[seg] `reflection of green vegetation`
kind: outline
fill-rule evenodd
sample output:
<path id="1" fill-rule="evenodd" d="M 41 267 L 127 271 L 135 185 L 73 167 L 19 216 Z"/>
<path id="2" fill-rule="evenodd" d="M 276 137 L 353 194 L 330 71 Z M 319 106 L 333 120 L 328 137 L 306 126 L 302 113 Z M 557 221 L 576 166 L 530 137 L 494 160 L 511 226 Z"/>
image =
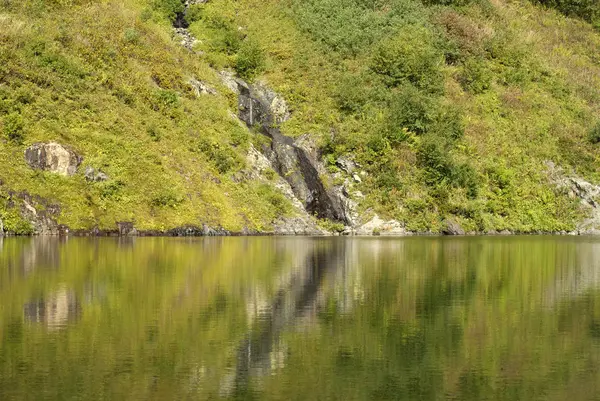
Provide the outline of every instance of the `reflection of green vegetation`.
<path id="1" fill-rule="evenodd" d="M 394 240 L 230 238 L 206 239 L 106 239 L 100 240 L 4 239 L 0 254 L 0 394 L 10 399 L 146 399 L 217 398 L 228 375 L 236 365 L 237 348 L 251 329 L 251 304 L 261 297 L 269 304 L 286 284 L 303 267 L 308 259 L 332 252 L 314 307 L 308 307 L 287 326 L 278 341 L 286 350 L 284 361 L 249 384 L 258 399 L 347 400 L 370 399 L 460 399 L 529 400 L 594 399 L 600 368 L 600 291 L 595 289 L 597 244 L 578 238 L 414 238 Z M 47 298 L 62 288 L 74 291 L 82 312 L 64 330 L 51 330 L 42 323 L 32 323 L 24 318 L 23 304 Z"/>

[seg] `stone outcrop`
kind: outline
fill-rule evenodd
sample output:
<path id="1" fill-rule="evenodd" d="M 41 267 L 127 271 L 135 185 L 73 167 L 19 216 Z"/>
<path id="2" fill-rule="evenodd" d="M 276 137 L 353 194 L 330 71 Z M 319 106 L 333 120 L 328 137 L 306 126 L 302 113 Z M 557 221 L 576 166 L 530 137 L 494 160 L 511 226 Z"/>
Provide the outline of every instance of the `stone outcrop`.
<path id="1" fill-rule="evenodd" d="M 125 221 L 116 223 L 119 236 L 135 236 L 138 234 L 137 230 L 134 226 L 133 222 Z"/>
<path id="2" fill-rule="evenodd" d="M 465 235 L 465 231 L 457 221 L 451 218 L 447 218 L 443 223 L 442 232 L 442 234 L 447 235 Z"/>
<path id="3" fill-rule="evenodd" d="M 82 161 L 81 157 L 71 150 L 55 142 L 48 143 L 36 143 L 32 145 L 25 150 L 25 159 L 29 166 L 35 169 L 47 171 L 66 176 L 71 176 L 75 174 Z"/>
<path id="4" fill-rule="evenodd" d="M 571 198 L 578 198 L 583 209 L 587 211 L 587 217 L 577 225 L 576 231 L 571 234 L 600 234 L 600 186 L 591 183 L 575 175 L 568 175 L 562 168 L 557 166 L 549 160 L 546 164 L 550 180 L 552 182 L 560 188 L 565 190 Z"/>
<path id="5" fill-rule="evenodd" d="M 292 138 L 283 135 L 277 126 L 289 118 L 289 111 L 284 99 L 261 84 L 251 85 L 238 79 L 237 82 L 239 118 L 249 127 L 258 127 L 261 133 L 271 139 L 269 146 L 263 146 L 262 152 L 269 160 L 276 172 L 288 182 L 295 196 L 309 213 L 318 217 L 342 222 L 349 225 L 353 224 L 351 217 L 347 212 L 340 189 L 327 188 L 322 179 L 323 174 L 315 157 L 306 146 L 302 146 Z"/>
<path id="6" fill-rule="evenodd" d="M 273 233 L 277 235 L 323 235 L 327 233 L 319 227 L 318 227 L 313 217 L 308 214 L 302 204 L 295 195 L 289 183 L 279 175 L 275 174 L 272 164 L 266 157 L 251 145 L 246 158 L 248 168 L 242 172 L 244 179 L 249 180 L 262 181 L 273 186 L 289 200 L 294 209 L 293 216 L 286 217 L 282 217 L 273 222 Z M 266 178 L 268 174 L 273 174 L 272 177 Z"/>
<path id="7" fill-rule="evenodd" d="M 203 82 L 193 78 L 188 81 L 188 82 L 193 92 L 196 96 L 197 97 L 199 97 L 203 95 L 216 95 L 217 91 L 213 88 L 207 84 Z"/>
<path id="8" fill-rule="evenodd" d="M 18 195 L 12 196 L 9 203 L 15 206 L 19 205 L 20 213 L 23 219 L 29 222 L 33 230 L 33 234 L 38 235 L 67 235 L 69 232 L 68 226 L 60 225 L 55 221 L 60 212 L 60 208 L 56 205 L 50 204 L 43 199 L 38 197 L 33 197 L 26 193 L 23 193 Z"/>
<path id="9" fill-rule="evenodd" d="M 85 168 L 84 176 L 87 181 L 94 182 L 99 182 L 108 180 L 109 178 L 105 173 L 98 169 L 96 169 L 90 166 L 89 166 Z"/>
<path id="10" fill-rule="evenodd" d="M 194 226 L 185 226 L 176 228 L 168 231 L 167 234 L 173 236 L 229 236 L 232 234 L 230 232 L 224 229 L 220 228 L 213 228 L 203 223 L 202 227 Z"/>
<path id="11" fill-rule="evenodd" d="M 352 231 L 349 230 L 343 233 L 349 235 L 354 235 L 367 236 L 372 235 L 379 236 L 377 235 L 386 236 L 400 236 L 411 235 L 412 233 L 406 230 L 403 224 L 395 220 L 390 220 L 386 221 L 382 219 L 377 215 L 374 215 L 369 221 L 361 225 Z"/>

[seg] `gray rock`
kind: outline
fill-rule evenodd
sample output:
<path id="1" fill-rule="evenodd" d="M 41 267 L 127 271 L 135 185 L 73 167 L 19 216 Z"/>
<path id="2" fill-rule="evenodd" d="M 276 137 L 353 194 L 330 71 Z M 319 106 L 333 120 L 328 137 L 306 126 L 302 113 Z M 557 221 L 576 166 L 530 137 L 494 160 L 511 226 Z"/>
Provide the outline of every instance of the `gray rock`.
<path id="1" fill-rule="evenodd" d="M 324 174 L 315 156 L 315 151 L 308 138 L 302 138 L 295 140 L 282 134 L 276 125 L 288 119 L 290 115 L 284 100 L 274 92 L 263 85 L 251 85 L 237 78 L 238 100 L 238 114 L 240 119 L 245 122 L 248 127 L 258 126 L 262 134 L 270 138 L 270 142 L 261 149 L 263 154 L 267 157 L 276 172 L 288 182 L 296 198 L 303 204 L 306 211 L 321 218 L 325 218 L 350 224 L 352 219 L 345 206 L 345 199 L 340 190 L 327 187 L 322 180 Z"/>
<path id="2" fill-rule="evenodd" d="M 230 71 L 224 70 L 219 73 L 219 77 L 224 86 L 231 90 L 234 94 L 239 94 L 239 90 L 238 81 L 234 73 Z"/>
<path id="3" fill-rule="evenodd" d="M 137 230 L 134 226 L 133 222 L 124 221 L 122 222 L 116 222 L 117 226 L 118 232 L 120 236 L 136 236 L 137 234 Z"/>
<path id="4" fill-rule="evenodd" d="M 377 215 L 374 215 L 370 220 L 354 230 L 354 235 L 370 235 L 393 236 L 400 236 L 411 235 L 405 228 L 404 225 L 396 220 L 390 220 L 386 221 L 382 219 Z"/>
<path id="5" fill-rule="evenodd" d="M 48 143 L 36 143 L 32 145 L 25 150 L 25 159 L 31 168 L 52 172 L 64 176 L 71 176 L 76 173 L 78 167 L 82 161 L 81 157 L 71 150 L 55 142 Z"/>
<path id="6" fill-rule="evenodd" d="M 347 157 L 343 156 L 340 156 L 336 161 L 336 166 L 346 173 L 348 174 L 352 174 L 358 167 L 357 163 Z"/>
<path id="7" fill-rule="evenodd" d="M 59 214 L 59 208 L 55 205 L 41 204 L 42 207 L 39 207 L 39 202 L 34 201 L 33 197 L 27 194 L 20 194 L 21 204 L 20 213 L 23 219 L 24 219 L 30 223 L 33 229 L 33 233 L 37 235 L 59 235 L 69 231 L 67 227 L 57 224 L 55 217 Z"/>
<path id="8" fill-rule="evenodd" d="M 178 27 L 173 29 L 175 33 L 179 38 L 181 46 L 182 46 L 188 50 L 194 52 L 194 47 L 199 42 L 186 28 Z"/>
<path id="9" fill-rule="evenodd" d="M 444 225 L 442 229 L 442 233 L 446 235 L 465 235 L 465 232 L 458 222 L 453 219 L 446 219 L 444 223 Z"/>
<path id="10" fill-rule="evenodd" d="M 188 82 L 197 98 L 198 97 L 202 95 L 216 95 L 217 91 L 213 88 L 205 83 L 196 79 L 192 78 Z"/>
<path id="11" fill-rule="evenodd" d="M 360 183 L 362 182 L 362 180 L 358 174 L 353 174 L 353 178 L 355 182 Z"/>
<path id="12" fill-rule="evenodd" d="M 87 166 L 84 175 L 86 180 L 92 182 L 99 182 L 108 180 L 109 178 L 105 173 L 100 170 L 95 169 L 91 166 Z"/>
<path id="13" fill-rule="evenodd" d="M 273 233 L 276 235 L 327 235 L 328 233 L 324 230 L 316 225 L 314 221 L 307 217 L 281 217 L 273 223 Z"/>
<path id="14" fill-rule="evenodd" d="M 546 164 L 549 178 L 557 187 L 565 190 L 569 197 L 579 199 L 582 209 L 587 212 L 586 218 L 578 223 L 576 231 L 580 233 L 585 233 L 591 235 L 596 235 L 600 234 L 600 186 L 591 183 L 575 175 L 567 175 L 562 168 L 559 167 L 549 160 Z"/>

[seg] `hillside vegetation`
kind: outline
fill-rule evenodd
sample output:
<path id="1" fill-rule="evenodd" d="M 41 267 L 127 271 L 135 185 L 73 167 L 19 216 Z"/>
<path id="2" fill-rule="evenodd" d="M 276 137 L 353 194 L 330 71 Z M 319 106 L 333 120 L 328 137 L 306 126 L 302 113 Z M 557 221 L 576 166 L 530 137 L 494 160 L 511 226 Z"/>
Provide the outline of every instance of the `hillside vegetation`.
<path id="1" fill-rule="evenodd" d="M 541 0 L 533 2 L 498 0 L 214 0 L 190 6 L 186 13 L 189 30 L 198 40 L 193 53 L 180 46 L 171 25 L 184 6 L 178 0 L 126 1 L 3 1 L 0 5 L 0 123 L 3 136 L 0 146 L 0 176 L 5 199 L 2 214 L 5 226 L 16 231 L 28 231 L 7 198 L 9 191 L 34 193 L 61 205 L 60 222 L 75 228 L 112 228 L 115 221 L 133 220 L 140 229 L 165 229 L 187 224 L 209 223 L 231 229 L 268 229 L 269 223 L 288 209 L 272 186 L 235 178 L 245 166 L 245 152 L 256 137 L 229 115 L 236 110 L 236 97 L 220 84 L 215 72 L 229 68 L 246 80 L 263 80 L 286 98 L 293 116 L 280 129 L 292 137 L 308 134 L 316 140 L 331 174 L 339 172 L 335 162 L 342 156 L 353 158 L 366 173 L 355 187 L 365 195 L 358 207 L 367 215 L 372 212 L 404 222 L 411 231 L 441 231 L 445 219 L 457 220 L 467 231 L 511 230 L 523 232 L 571 230 L 582 216 L 578 201 L 548 181 L 545 162 L 550 161 L 593 182 L 600 181 L 597 144 L 600 140 L 600 35 L 597 30 L 600 8 L 595 1 Z M 30 143 L 52 140 L 70 145 L 84 157 L 83 165 L 103 169 L 112 179 L 99 183 L 88 183 L 81 174 L 68 178 L 31 170 L 23 160 L 23 151 Z M 196 97 L 187 81 L 194 77 L 218 89 L 220 95 Z"/>

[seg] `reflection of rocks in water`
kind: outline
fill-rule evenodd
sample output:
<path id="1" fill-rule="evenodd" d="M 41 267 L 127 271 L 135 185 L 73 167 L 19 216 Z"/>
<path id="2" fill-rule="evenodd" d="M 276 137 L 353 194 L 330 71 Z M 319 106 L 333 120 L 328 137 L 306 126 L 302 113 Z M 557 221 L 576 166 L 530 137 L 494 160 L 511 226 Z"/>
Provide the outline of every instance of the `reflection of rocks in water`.
<path id="1" fill-rule="evenodd" d="M 74 292 L 65 288 L 60 288 L 49 296 L 36 301 L 26 303 L 24 306 L 24 316 L 27 321 L 38 323 L 45 323 L 49 329 L 59 329 L 65 326 L 68 322 L 77 320 L 81 312 L 81 308 L 78 300 Z"/>
<path id="2" fill-rule="evenodd" d="M 246 337 L 239 346 L 236 361 L 236 370 L 221 380 L 221 395 L 229 395 L 233 392 L 242 394 L 248 390 L 248 385 L 251 378 L 254 382 L 263 377 L 284 366 L 287 349 L 280 339 L 280 335 L 285 329 L 298 323 L 298 319 L 308 315 L 314 315 L 319 292 L 325 277 L 335 271 L 339 265 L 344 264 L 344 250 L 347 242 L 342 240 L 331 240 L 324 243 L 317 241 L 309 245 L 309 251 L 302 265 L 288 276 L 287 282 L 281 283 L 280 289 L 269 303 L 265 303 L 260 291 L 256 291 L 249 307 L 249 315 L 256 317 Z"/>
<path id="3" fill-rule="evenodd" d="M 573 299 L 592 289 L 600 289 L 600 257 L 600 244 L 594 240 L 584 244 L 580 240 L 576 242 L 574 241 L 557 248 L 556 275 L 554 278 L 554 285 L 548 288 L 545 294 L 545 305 L 552 307 L 562 298 Z"/>
<path id="4" fill-rule="evenodd" d="M 60 248 L 56 244 L 65 241 L 59 238 L 46 236 L 32 237 L 26 246 L 24 246 L 20 256 L 20 268 L 22 276 L 26 276 L 38 269 L 50 269 L 54 270 L 58 268 L 60 261 Z"/>

